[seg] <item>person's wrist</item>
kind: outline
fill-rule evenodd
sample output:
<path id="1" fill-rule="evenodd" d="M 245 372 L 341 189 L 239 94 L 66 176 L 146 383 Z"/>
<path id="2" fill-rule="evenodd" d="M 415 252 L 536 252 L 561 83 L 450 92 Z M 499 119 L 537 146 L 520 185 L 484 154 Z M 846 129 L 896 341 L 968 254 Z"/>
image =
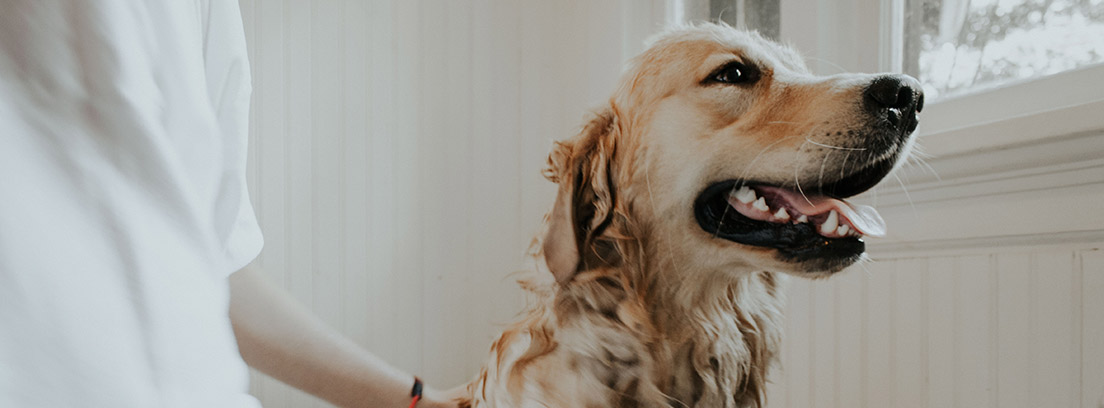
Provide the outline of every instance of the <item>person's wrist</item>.
<path id="1" fill-rule="evenodd" d="M 438 400 L 440 393 L 430 387 L 423 387 L 422 398 L 417 404 L 417 408 L 438 408 L 447 407 L 443 403 L 443 401 Z"/>

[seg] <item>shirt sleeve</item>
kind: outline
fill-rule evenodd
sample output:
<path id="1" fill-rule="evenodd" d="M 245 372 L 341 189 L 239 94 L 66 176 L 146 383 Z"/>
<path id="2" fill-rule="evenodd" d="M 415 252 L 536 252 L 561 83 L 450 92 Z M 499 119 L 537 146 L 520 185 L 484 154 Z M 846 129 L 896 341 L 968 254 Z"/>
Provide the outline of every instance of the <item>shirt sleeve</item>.
<path id="1" fill-rule="evenodd" d="M 213 222 L 225 256 L 225 274 L 228 275 L 240 269 L 257 257 L 263 247 L 263 237 L 252 206 L 247 186 L 246 165 L 248 150 L 250 96 L 252 91 L 248 57 L 240 9 L 236 1 L 202 0 L 198 11 L 203 22 L 203 44 L 208 93 L 223 139 L 223 171 L 213 213 Z"/>

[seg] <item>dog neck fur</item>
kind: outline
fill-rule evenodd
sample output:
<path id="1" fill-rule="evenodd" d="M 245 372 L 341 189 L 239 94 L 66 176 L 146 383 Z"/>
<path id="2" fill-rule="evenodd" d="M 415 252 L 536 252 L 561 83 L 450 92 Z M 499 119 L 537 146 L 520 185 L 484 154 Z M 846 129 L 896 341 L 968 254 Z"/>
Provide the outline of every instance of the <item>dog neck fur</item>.
<path id="1" fill-rule="evenodd" d="M 672 396 L 690 406 L 716 407 L 760 407 L 764 405 L 767 375 L 781 342 L 783 296 L 780 289 L 782 275 L 764 271 L 728 272 L 695 277 L 683 277 L 665 273 L 674 270 L 669 266 L 659 275 L 665 275 L 668 281 L 657 285 L 657 289 L 646 304 L 651 305 L 650 315 L 661 332 L 669 335 L 663 345 L 669 349 L 672 383 L 665 387 Z M 679 379 L 690 379 L 690 383 L 680 384 Z"/>
<path id="2" fill-rule="evenodd" d="M 766 377 L 781 340 L 782 276 L 761 270 L 680 278 L 670 261 L 660 258 L 645 262 L 646 245 L 625 236 L 615 242 L 623 258 L 641 260 L 581 272 L 568 282 L 557 282 L 550 273 L 539 241 L 534 241 L 534 273 L 522 281 L 522 286 L 533 296 L 525 318 L 503 333 L 492 347 L 493 359 L 471 386 L 475 397 L 471 406 L 506 407 L 551 406 L 686 407 L 764 407 Z M 625 232 L 617 220 L 610 227 Z"/>

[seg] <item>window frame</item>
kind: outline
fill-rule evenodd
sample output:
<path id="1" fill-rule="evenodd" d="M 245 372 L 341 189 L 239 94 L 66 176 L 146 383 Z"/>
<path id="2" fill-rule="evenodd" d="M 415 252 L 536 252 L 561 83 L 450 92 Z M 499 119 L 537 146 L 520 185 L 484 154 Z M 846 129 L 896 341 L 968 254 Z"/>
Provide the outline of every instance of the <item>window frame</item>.
<path id="1" fill-rule="evenodd" d="M 1104 113 L 1104 63 L 1044 76 L 1012 81 L 930 101 L 918 132 L 930 155 L 943 156 L 1033 142 L 1076 133 L 1104 130 L 1104 115 L 1087 114 L 1095 108 Z M 905 0 L 880 0 L 880 7 L 887 11 L 882 22 L 883 32 L 887 30 L 892 34 L 882 39 L 883 61 L 893 61 L 879 68 L 895 72 L 902 72 L 904 53 Z"/>
<path id="2" fill-rule="evenodd" d="M 1012 81 L 930 101 L 925 111 L 918 134 L 929 155 L 939 157 L 1041 141 L 1052 138 L 1080 133 L 1104 130 L 1104 115 L 1092 115 L 1093 110 L 1104 113 L 1104 63 L 1044 76 Z M 906 0 L 880 0 L 878 6 L 881 12 L 879 44 L 880 56 L 880 71 L 901 72 L 903 68 Z M 820 21 L 824 25 L 832 22 Z"/>
<path id="3" fill-rule="evenodd" d="M 1085 132 L 1104 131 L 1104 114 L 1091 114 L 1095 108 L 1104 113 L 1104 63 L 1052 75 L 1016 81 L 929 101 L 922 114 L 918 136 L 927 156 L 938 157 L 994 149 Z M 814 73 L 826 75 L 842 72 L 903 72 L 904 46 L 905 0 L 815 0 L 808 2 L 781 1 L 780 18 L 781 38 L 794 46 L 805 56 Z M 681 0 L 653 0 L 641 2 L 622 0 L 624 7 L 649 17 L 628 25 L 635 31 L 634 41 L 643 31 L 654 31 L 656 27 L 677 22 Z M 634 53 L 640 49 L 633 48 L 626 51 Z"/>

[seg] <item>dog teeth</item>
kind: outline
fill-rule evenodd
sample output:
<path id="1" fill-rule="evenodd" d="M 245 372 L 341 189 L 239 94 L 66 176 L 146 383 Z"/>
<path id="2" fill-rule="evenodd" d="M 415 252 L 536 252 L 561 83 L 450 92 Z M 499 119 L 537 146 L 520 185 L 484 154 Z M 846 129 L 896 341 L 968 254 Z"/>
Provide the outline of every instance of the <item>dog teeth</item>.
<path id="1" fill-rule="evenodd" d="M 755 191 L 746 186 L 742 186 L 741 188 L 730 193 L 730 195 L 740 202 L 746 204 L 756 201 L 756 195 Z"/>
<path id="2" fill-rule="evenodd" d="M 776 219 L 784 221 L 790 219 L 790 215 L 789 214 L 786 210 L 785 208 L 781 208 L 773 215 Z"/>
<path id="3" fill-rule="evenodd" d="M 825 222 L 821 225 L 820 232 L 823 234 L 829 234 L 835 232 L 839 225 L 838 222 L 838 215 L 836 211 L 832 210 L 829 215 Z"/>
<path id="4" fill-rule="evenodd" d="M 797 223 L 807 223 L 808 221 L 808 217 L 804 214 L 797 218 Z"/>
<path id="5" fill-rule="evenodd" d="M 766 203 L 764 197 L 760 197 L 753 203 L 752 207 L 760 211 L 765 211 L 763 212 L 769 211 L 769 207 Z"/>
<path id="6" fill-rule="evenodd" d="M 848 225 L 844 224 L 845 225 L 841 225 L 837 228 L 836 233 L 841 236 L 846 236 L 848 233 L 850 229 Z"/>

